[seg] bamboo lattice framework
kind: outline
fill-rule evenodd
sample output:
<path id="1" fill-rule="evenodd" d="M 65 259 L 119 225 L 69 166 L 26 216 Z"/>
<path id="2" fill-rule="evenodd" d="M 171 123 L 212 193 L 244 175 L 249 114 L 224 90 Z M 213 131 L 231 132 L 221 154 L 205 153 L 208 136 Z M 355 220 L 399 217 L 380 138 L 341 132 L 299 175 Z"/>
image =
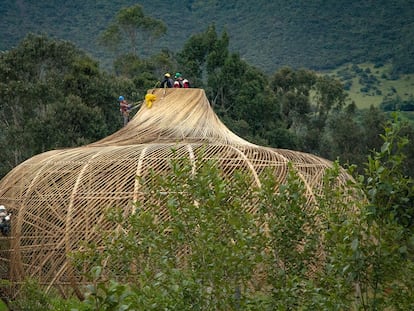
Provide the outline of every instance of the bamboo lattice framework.
<path id="1" fill-rule="evenodd" d="M 144 104 L 130 122 L 120 130 L 101 140 L 82 147 L 49 151 L 32 157 L 15 168 L 0 181 L 0 203 L 6 205 L 12 213 L 12 232 L 9 238 L 1 238 L 0 261 L 0 276 L 17 286 L 28 277 L 34 277 L 48 288 L 58 288 L 64 296 L 69 290 L 79 291 L 82 280 L 70 264 L 67 254 L 78 249 L 81 243 L 98 239 L 96 227 L 113 229 L 113 224 L 105 222 L 104 210 L 109 207 L 122 207 L 127 214 L 133 211 L 133 203 L 140 198 L 140 184 L 136 176 L 148 176 L 150 170 L 161 173 L 169 173 L 171 160 L 177 158 L 188 158 L 190 162 L 214 159 L 229 178 L 235 170 L 244 170 L 251 174 L 253 182 L 259 183 L 259 176 L 265 169 L 271 169 L 276 180 L 282 183 L 286 180 L 290 161 L 307 187 L 308 202 L 312 202 L 320 190 L 325 170 L 333 165 L 330 161 L 310 154 L 289 150 L 257 146 L 235 135 L 216 117 L 203 89 L 152 89 L 147 92 L 156 96 L 151 109 Z M 350 178 L 344 171 L 339 177 L 339 183 L 343 184 Z"/>

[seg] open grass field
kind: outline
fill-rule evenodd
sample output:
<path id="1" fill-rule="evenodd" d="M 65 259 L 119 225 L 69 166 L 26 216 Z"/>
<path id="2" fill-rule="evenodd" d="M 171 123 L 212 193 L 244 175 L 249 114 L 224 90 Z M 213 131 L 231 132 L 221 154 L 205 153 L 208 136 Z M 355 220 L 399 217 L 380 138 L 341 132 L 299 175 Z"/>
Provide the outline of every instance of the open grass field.
<path id="1" fill-rule="evenodd" d="M 363 109 L 372 106 L 378 106 L 386 99 L 399 98 L 402 100 L 414 99 L 414 74 L 408 75 L 402 75 L 396 76 L 391 73 L 391 65 L 386 65 L 381 67 L 377 67 L 372 64 L 360 64 L 358 65 L 349 65 L 343 66 L 329 73 L 328 74 L 342 81 L 347 91 L 350 100 L 355 102 L 358 108 Z"/>

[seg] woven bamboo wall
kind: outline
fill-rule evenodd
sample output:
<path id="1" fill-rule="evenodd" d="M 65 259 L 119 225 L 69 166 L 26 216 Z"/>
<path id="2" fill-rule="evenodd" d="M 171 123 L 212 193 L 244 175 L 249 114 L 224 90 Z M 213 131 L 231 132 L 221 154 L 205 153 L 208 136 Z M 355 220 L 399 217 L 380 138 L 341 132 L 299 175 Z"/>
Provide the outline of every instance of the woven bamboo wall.
<path id="1" fill-rule="evenodd" d="M 143 105 L 128 125 L 107 138 L 83 147 L 51 151 L 33 157 L 13 169 L 0 183 L 0 203 L 6 205 L 12 212 L 12 236 L 0 239 L 0 277 L 10 280 L 17 287 L 28 276 L 38 278 L 47 288 L 56 287 L 65 295 L 71 290 L 79 290 L 78 285 L 83 281 L 74 272 L 67 258 L 68 253 L 79 248 L 80 243 L 97 239 L 96 226 L 111 229 L 111 224 L 104 222 L 103 211 L 108 207 L 122 207 L 128 214 L 132 209 L 132 203 L 140 198 L 140 185 L 135 176 L 147 176 L 150 169 L 164 173 L 169 171 L 169 161 L 174 158 L 186 157 L 197 167 L 194 159 L 216 159 L 223 170 L 231 177 L 235 169 L 243 169 L 251 174 L 253 181 L 258 182 L 258 177 L 264 169 L 271 168 L 277 181 L 283 182 L 287 174 L 287 163 L 292 162 L 307 186 L 309 202 L 321 186 L 321 179 L 326 169 L 331 166 L 331 162 L 313 155 L 294 151 L 261 147 L 250 143 L 237 136 L 221 123 L 211 108 L 203 89 L 156 89 L 148 91 L 155 95 L 156 99 L 151 108 Z M 349 178 L 344 172 L 339 181 L 343 182 Z"/>

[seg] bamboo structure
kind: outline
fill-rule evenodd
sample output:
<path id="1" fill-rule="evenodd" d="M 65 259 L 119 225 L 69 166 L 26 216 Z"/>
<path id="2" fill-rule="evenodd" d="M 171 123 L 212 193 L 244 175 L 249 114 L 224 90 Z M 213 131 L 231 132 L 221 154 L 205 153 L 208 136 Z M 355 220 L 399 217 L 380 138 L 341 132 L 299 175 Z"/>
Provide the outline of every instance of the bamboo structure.
<path id="1" fill-rule="evenodd" d="M 110 230 L 113 224 L 105 223 L 104 210 L 111 206 L 122 207 L 127 215 L 133 211 L 133 202 L 138 200 L 140 195 L 140 184 L 135 176 L 147 176 L 150 170 L 168 174 L 170 159 L 186 157 L 196 167 L 195 159 L 215 159 L 220 167 L 230 178 L 235 170 L 242 169 L 251 174 L 253 182 L 260 183 L 258 176 L 266 169 L 272 169 L 275 179 L 282 183 L 286 180 L 289 162 L 293 164 L 306 185 L 309 201 L 313 200 L 314 196 L 320 189 L 324 172 L 333 163 L 314 155 L 295 151 L 257 146 L 235 135 L 218 119 L 202 89 L 152 89 L 147 92 L 156 96 L 150 108 L 144 103 L 133 119 L 124 127 L 106 138 L 82 147 L 49 151 L 35 156 L 16 167 L 0 181 L 0 203 L 6 205 L 12 213 L 12 232 L 10 237 L 0 239 L 0 277 L 8 280 L 17 287 L 27 277 L 35 278 L 48 288 L 57 288 L 64 296 L 70 291 L 80 291 L 80 276 L 76 274 L 68 259 L 67 254 L 78 249 L 81 243 L 91 241 L 97 238 L 96 226 Z M 350 177 L 344 172 L 339 179 L 339 183 L 344 183 Z M 13 292 L 6 294 L 13 296 Z"/>

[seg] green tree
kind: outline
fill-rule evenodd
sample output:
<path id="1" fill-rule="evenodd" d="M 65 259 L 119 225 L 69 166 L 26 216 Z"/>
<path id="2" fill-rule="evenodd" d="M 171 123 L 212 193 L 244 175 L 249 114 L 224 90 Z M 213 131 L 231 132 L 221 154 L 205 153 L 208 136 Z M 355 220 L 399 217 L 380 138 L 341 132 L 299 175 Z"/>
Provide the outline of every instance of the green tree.
<path id="1" fill-rule="evenodd" d="M 323 157 L 330 159 L 339 159 L 341 163 L 362 164 L 368 153 L 366 149 L 366 138 L 365 140 L 363 129 L 357 118 L 358 112 L 355 104 L 351 104 L 343 110 L 331 115 L 327 119 L 326 124 L 321 142 L 320 153 Z"/>
<path id="2" fill-rule="evenodd" d="M 253 142 L 264 145 L 282 145 L 281 141 L 291 140 L 289 136 L 277 129 L 282 128 L 279 124 L 280 120 L 278 104 L 268 88 L 268 81 L 264 73 L 242 60 L 237 53 L 229 53 L 229 37 L 225 30 L 220 37 L 216 32 L 215 25 L 210 25 L 204 33 L 193 35 L 186 43 L 182 51 L 177 54 L 178 60 L 188 77 L 194 81 L 193 85 L 205 86 L 206 92 L 214 109 L 230 129 L 239 135 Z M 286 142 L 286 145 L 294 145 L 294 143 Z"/>
<path id="3" fill-rule="evenodd" d="M 310 111 L 311 110 L 310 95 L 312 88 L 316 81 L 316 77 L 315 73 L 304 69 L 294 70 L 288 67 L 282 68 L 272 76 L 270 84 L 272 89 L 280 99 L 282 104 L 281 108 L 281 112 L 287 123 L 288 128 L 292 127 L 297 119 L 305 118 Z"/>
<path id="4" fill-rule="evenodd" d="M 414 188 L 412 179 L 403 173 L 403 164 L 406 158 L 402 152 L 403 148 L 408 142 L 406 138 L 399 135 L 401 127 L 401 122 L 389 122 L 385 128 L 385 133 L 382 137 L 384 142 L 380 151 L 373 151 L 367 162 L 364 174 L 358 176 L 355 188 L 363 191 L 364 195 L 360 200 L 354 200 L 355 213 L 351 213 L 346 218 L 331 207 L 334 202 L 342 202 L 344 207 L 350 203 L 343 200 L 344 196 L 334 191 L 324 193 L 328 195 L 320 199 L 321 210 L 325 220 L 327 264 L 319 278 L 324 282 L 333 284 L 332 289 L 326 292 L 327 301 L 347 303 L 347 308 L 370 310 L 408 310 L 413 308 L 414 302 L 413 297 L 410 293 L 414 285 L 413 269 L 414 239 L 412 221 L 414 215 L 412 205 Z"/>
<path id="5" fill-rule="evenodd" d="M 49 108 L 45 114 L 35 119 L 27 120 L 26 129 L 31 133 L 31 138 L 26 144 L 33 150 L 47 150 L 54 146 L 80 146 L 103 137 L 107 134 L 107 129 L 101 126 L 106 123 L 104 117 L 98 107 L 89 107 L 83 103 L 81 98 L 75 95 L 70 95 L 64 98 L 63 102 L 59 102 Z"/>
<path id="6" fill-rule="evenodd" d="M 155 54 L 148 58 L 141 58 L 132 54 L 124 54 L 120 56 L 115 60 L 113 65 L 115 74 L 122 77 L 134 85 L 133 93 L 137 94 L 140 99 L 146 94 L 147 90 L 155 87 L 159 87 L 160 81 L 160 77 L 163 77 L 166 72 L 172 72 L 172 69 L 177 67 L 176 61 L 173 53 L 167 50 L 164 50 L 159 53 Z M 138 100 L 135 95 L 133 100 Z"/>
<path id="7" fill-rule="evenodd" d="M 414 181 L 411 177 L 407 177 L 404 171 L 404 163 L 406 160 L 406 156 L 403 152 L 404 148 L 410 143 L 406 136 L 400 136 L 402 129 L 402 122 L 395 119 L 399 116 L 395 115 L 393 121 L 389 121 L 382 137 L 384 141 L 380 151 L 376 151 L 373 155 L 369 157 L 366 170 L 366 190 L 368 198 L 373 207 L 378 218 L 384 222 L 393 221 L 413 232 L 414 218 L 414 207 L 413 203 L 414 197 Z"/>
<path id="8" fill-rule="evenodd" d="M 97 63 L 69 42 L 50 39 L 45 36 L 40 36 L 29 34 L 16 48 L 0 55 L 0 136 L 0 140 L 5 147 L 0 157 L 0 171 L 2 175 L 24 160 L 35 154 L 55 148 L 75 146 L 97 140 L 111 133 L 120 127 L 121 123 L 117 121 L 118 107 L 110 103 L 116 104 L 116 88 L 123 90 L 125 83 L 100 71 Z M 65 133 L 71 133 L 67 138 Z"/>
<path id="9" fill-rule="evenodd" d="M 286 67 L 281 69 L 272 76 L 270 80 L 270 86 L 280 104 L 281 114 L 285 127 L 297 137 L 300 142 L 299 149 L 313 153 L 319 153 L 320 149 L 320 140 L 323 135 L 328 117 L 333 113 L 338 113 L 344 107 L 346 96 L 343 87 L 339 81 L 325 76 L 318 76 L 315 72 L 303 69 L 296 70 Z"/>
<path id="10" fill-rule="evenodd" d="M 228 49 L 229 39 L 228 34 L 224 31 L 221 37 L 219 38 L 214 24 L 211 24 L 203 33 L 192 35 L 185 43 L 183 48 L 177 55 L 177 60 L 180 67 L 180 71 L 185 73 L 188 78 L 192 81 L 192 85 L 200 87 L 206 85 L 206 80 L 213 77 L 216 72 L 222 67 L 229 53 Z"/>
<path id="11" fill-rule="evenodd" d="M 126 42 L 128 43 L 130 50 L 133 55 L 137 55 L 143 53 L 148 54 L 151 49 L 153 42 L 153 40 L 159 38 L 166 33 L 167 29 L 165 25 L 162 21 L 145 15 L 142 6 L 137 4 L 133 6 L 122 8 L 116 15 L 114 20 L 100 36 L 100 43 L 113 50 L 116 50 L 123 46 L 122 44 Z M 142 53 L 138 53 L 138 43 Z"/>
<path id="12" fill-rule="evenodd" d="M 248 126 L 248 131 L 245 132 L 244 137 L 252 142 L 264 145 L 277 147 L 289 142 L 283 141 L 282 137 L 289 138 L 281 134 L 279 129 L 283 129 L 283 122 L 280 115 L 280 104 L 268 88 L 268 82 L 266 76 L 256 68 L 252 67 L 240 59 L 239 55 L 235 54 L 227 59 L 216 80 L 209 83 L 212 87 L 213 92 L 221 93 L 223 95 L 217 99 L 215 109 L 219 115 L 230 124 L 238 124 L 242 119 Z M 241 134 L 240 130 L 236 127 L 231 127 L 236 133 Z"/>

